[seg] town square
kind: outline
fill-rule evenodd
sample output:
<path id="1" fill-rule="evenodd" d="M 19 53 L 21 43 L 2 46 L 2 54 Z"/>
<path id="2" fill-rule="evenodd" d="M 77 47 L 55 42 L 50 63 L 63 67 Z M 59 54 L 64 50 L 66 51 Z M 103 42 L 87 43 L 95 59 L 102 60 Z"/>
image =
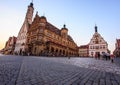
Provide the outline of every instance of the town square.
<path id="1" fill-rule="evenodd" d="M 49 58 L 51 57 L 27 56 L 22 56 L 4 55 L 0 55 L 0 85 L 119 85 L 120 83 L 120 59 L 115 59 L 114 63 L 111 63 L 111 61 L 101 60 L 97 60 L 93 58 L 85 58 L 71 57 L 70 59 L 66 57 L 58 57 L 60 58 L 53 57 Z"/>
<path id="2" fill-rule="evenodd" d="M 2 1 L 0 4 L 1 13 L 0 16 L 0 24 L 1 22 L 0 29 L 0 85 L 120 85 L 120 32 L 119 30 L 120 26 L 119 22 L 120 18 L 119 3 L 120 1 L 114 0 L 108 1 L 100 0 L 102 1 L 93 0 L 89 1 L 89 0 L 72 1 L 68 0 L 64 1 L 64 0 L 55 1 L 43 0 L 38 1 L 36 0 L 20 0 L 16 1 L 10 0 L 12 1 Z"/>

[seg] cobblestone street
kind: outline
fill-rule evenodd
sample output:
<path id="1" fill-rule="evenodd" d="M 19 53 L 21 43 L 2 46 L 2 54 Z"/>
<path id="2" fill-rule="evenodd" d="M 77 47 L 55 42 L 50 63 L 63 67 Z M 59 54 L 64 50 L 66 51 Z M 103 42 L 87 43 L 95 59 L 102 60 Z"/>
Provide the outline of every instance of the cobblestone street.
<path id="1" fill-rule="evenodd" d="M 110 61 L 101 60 L 97 60 L 93 58 L 69 58 L 71 59 L 65 58 L 56 58 L 40 57 L 22 56 L 6 56 L 0 55 L 0 85 L 120 85 L 120 67 L 119 65 L 115 63 L 111 63 Z"/>

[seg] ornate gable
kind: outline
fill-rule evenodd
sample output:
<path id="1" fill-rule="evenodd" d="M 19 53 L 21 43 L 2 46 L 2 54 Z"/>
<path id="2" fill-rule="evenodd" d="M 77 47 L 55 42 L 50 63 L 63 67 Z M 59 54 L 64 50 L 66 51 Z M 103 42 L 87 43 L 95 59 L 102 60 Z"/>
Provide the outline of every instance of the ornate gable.
<path id="1" fill-rule="evenodd" d="M 96 32 L 93 36 L 89 44 L 103 44 L 107 43 L 100 34 Z"/>

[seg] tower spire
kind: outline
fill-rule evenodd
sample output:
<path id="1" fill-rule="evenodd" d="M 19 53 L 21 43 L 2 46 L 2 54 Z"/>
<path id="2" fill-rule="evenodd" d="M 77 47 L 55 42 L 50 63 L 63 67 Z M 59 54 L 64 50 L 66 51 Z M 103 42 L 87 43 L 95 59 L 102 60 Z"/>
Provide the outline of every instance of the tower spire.
<path id="1" fill-rule="evenodd" d="M 96 23 L 95 25 L 95 32 L 98 32 L 97 29 Z"/>
<path id="2" fill-rule="evenodd" d="M 63 27 L 66 28 L 66 25 L 64 23 Z"/>
<path id="3" fill-rule="evenodd" d="M 30 25 L 32 23 L 32 19 L 34 10 L 33 4 L 33 0 L 32 1 L 30 4 L 29 6 L 28 4 L 28 7 L 26 15 L 26 19 L 27 19 Z"/>
<path id="4" fill-rule="evenodd" d="M 31 7 L 33 7 L 33 0 L 32 0 L 30 4 Z"/>

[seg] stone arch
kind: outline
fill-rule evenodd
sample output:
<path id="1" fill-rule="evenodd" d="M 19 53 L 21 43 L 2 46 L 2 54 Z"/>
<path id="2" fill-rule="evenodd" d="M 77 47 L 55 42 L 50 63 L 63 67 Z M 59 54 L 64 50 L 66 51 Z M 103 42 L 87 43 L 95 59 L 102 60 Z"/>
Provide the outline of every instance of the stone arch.
<path id="1" fill-rule="evenodd" d="M 57 57 L 58 55 L 58 49 L 56 47 L 55 54 Z"/>
<path id="2" fill-rule="evenodd" d="M 59 53 L 60 57 L 62 54 L 62 50 L 60 48 Z"/>
<path id="3" fill-rule="evenodd" d="M 57 53 L 58 51 L 57 47 L 55 52 Z"/>
<path id="4" fill-rule="evenodd" d="M 67 50 L 66 52 L 66 56 L 69 56 L 69 52 Z"/>
<path id="5" fill-rule="evenodd" d="M 51 47 L 51 52 L 54 52 L 54 47 Z"/>
<path id="6" fill-rule="evenodd" d="M 65 55 L 65 50 L 63 50 L 63 55 Z"/>
<path id="7" fill-rule="evenodd" d="M 71 52 L 69 52 L 69 56 L 71 56 Z"/>
<path id="8" fill-rule="evenodd" d="M 72 52 L 72 56 L 76 55 L 74 54 L 76 53 Z"/>

